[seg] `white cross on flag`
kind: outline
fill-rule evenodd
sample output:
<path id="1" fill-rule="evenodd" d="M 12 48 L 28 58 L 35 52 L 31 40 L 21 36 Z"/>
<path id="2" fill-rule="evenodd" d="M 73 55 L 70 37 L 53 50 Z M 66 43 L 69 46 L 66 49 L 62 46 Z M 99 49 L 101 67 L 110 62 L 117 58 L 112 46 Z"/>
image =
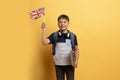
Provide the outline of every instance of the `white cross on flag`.
<path id="1" fill-rule="evenodd" d="M 41 8 L 40 8 L 37 10 L 32 11 L 31 10 L 30 15 L 33 20 L 40 18 L 40 17 L 45 15 L 45 8 L 43 7 Z"/>

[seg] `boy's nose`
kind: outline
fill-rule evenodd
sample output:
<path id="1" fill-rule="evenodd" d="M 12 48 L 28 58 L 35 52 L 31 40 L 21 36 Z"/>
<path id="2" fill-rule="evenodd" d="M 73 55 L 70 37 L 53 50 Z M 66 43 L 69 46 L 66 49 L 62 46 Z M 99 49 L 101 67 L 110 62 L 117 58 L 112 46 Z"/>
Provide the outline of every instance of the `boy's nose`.
<path id="1" fill-rule="evenodd" d="M 64 25 L 64 23 L 61 24 Z"/>

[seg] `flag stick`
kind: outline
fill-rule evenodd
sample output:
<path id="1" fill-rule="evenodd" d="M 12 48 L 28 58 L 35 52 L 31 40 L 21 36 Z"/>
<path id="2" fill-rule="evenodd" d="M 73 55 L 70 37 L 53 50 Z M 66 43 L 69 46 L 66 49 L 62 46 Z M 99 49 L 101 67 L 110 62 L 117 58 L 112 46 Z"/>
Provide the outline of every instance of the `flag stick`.
<path id="1" fill-rule="evenodd" d="M 43 17 L 43 22 L 45 22 L 46 10 L 46 0 L 44 0 L 44 11 L 45 9 L 44 13 L 45 13 Z"/>
<path id="2" fill-rule="evenodd" d="M 43 22 L 45 22 L 45 15 L 43 15 Z"/>

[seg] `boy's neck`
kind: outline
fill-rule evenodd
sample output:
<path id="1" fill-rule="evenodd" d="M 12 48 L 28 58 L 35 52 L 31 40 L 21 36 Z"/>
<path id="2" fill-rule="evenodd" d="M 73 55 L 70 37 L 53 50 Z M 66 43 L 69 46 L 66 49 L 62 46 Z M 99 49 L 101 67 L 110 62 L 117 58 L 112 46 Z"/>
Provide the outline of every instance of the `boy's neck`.
<path id="1" fill-rule="evenodd" d="M 68 33 L 68 32 L 67 28 L 66 30 L 60 30 L 60 32 L 64 33 Z"/>

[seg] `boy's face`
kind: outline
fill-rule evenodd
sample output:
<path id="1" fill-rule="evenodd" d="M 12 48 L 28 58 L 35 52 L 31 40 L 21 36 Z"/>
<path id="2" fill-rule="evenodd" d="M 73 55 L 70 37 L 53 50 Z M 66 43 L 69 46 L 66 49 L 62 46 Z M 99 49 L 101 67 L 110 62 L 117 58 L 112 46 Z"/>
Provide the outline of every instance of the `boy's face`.
<path id="1" fill-rule="evenodd" d="M 64 31 L 68 29 L 67 28 L 69 24 L 69 23 L 66 19 L 62 18 L 58 21 L 58 26 L 60 30 Z"/>

